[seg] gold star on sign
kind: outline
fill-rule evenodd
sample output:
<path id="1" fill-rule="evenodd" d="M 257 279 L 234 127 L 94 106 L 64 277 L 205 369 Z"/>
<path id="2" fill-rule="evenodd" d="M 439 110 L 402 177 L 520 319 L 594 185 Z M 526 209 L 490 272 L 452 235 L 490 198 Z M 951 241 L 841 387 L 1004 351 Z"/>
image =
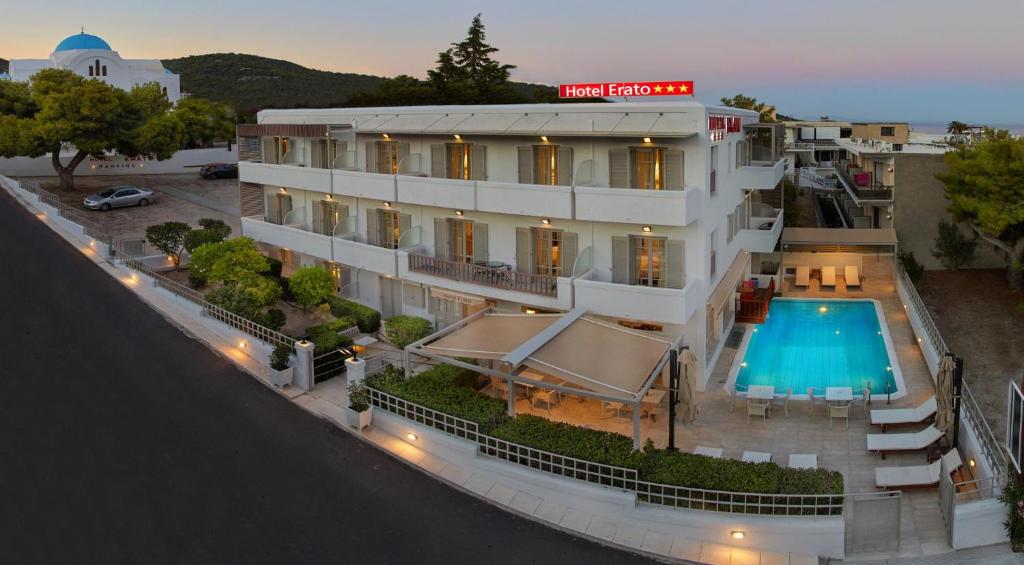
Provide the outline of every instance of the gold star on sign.
<path id="1" fill-rule="evenodd" d="M 662 89 L 661 85 L 656 85 L 653 90 L 655 93 L 659 93 L 663 90 Z"/>
<path id="2" fill-rule="evenodd" d="M 679 87 L 680 92 L 687 92 L 687 86 L 684 84 L 680 84 Z"/>
<path id="3" fill-rule="evenodd" d="M 667 88 L 666 87 L 667 92 L 672 93 L 675 91 L 675 86 L 669 84 Z"/>

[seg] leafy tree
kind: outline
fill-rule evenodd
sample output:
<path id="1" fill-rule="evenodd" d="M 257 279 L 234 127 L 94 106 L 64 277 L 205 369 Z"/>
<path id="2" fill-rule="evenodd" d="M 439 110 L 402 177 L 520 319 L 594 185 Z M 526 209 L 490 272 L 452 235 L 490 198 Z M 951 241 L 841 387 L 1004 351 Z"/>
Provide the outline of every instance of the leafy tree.
<path id="1" fill-rule="evenodd" d="M 292 294 L 297 302 L 306 309 L 324 303 L 334 295 L 335 283 L 334 279 L 328 271 L 322 268 L 314 266 L 308 266 L 297 269 L 291 277 L 289 285 Z"/>
<path id="2" fill-rule="evenodd" d="M 182 124 L 184 128 L 184 147 L 189 148 L 212 147 L 215 141 L 226 140 L 230 143 L 235 133 L 235 124 L 234 113 L 227 105 L 195 97 L 188 97 L 179 101 L 174 109 L 173 114 Z"/>
<path id="3" fill-rule="evenodd" d="M 223 221 L 218 219 L 202 218 L 197 221 L 202 228 L 213 232 L 221 238 L 222 240 L 227 238 L 232 231 L 231 227 Z"/>
<path id="4" fill-rule="evenodd" d="M 1006 253 L 1008 285 L 1014 290 L 1024 290 L 1024 139 L 1012 138 L 1007 131 L 986 129 L 984 140 L 946 153 L 944 158 L 949 170 L 936 176 L 943 182 L 952 214 L 957 221 L 965 222 L 980 238 Z"/>
<path id="5" fill-rule="evenodd" d="M 127 156 L 152 155 L 159 159 L 169 158 L 180 147 L 183 129 L 180 122 L 167 114 L 170 104 L 157 84 L 138 85 L 128 92 L 94 79 L 87 80 L 68 70 L 45 69 L 33 76 L 27 87 L 5 85 L 0 93 L 0 156 L 7 157 L 23 156 L 38 157 L 50 152 L 52 164 L 60 179 L 62 190 L 73 190 L 75 169 L 87 156 L 114 150 Z M 60 161 L 60 150 L 69 145 L 78 150 L 67 165 Z"/>
<path id="6" fill-rule="evenodd" d="M 189 253 L 193 253 L 201 246 L 207 244 L 221 243 L 224 239 L 220 234 L 214 231 L 206 229 L 192 229 L 186 236 L 184 240 L 184 247 Z"/>
<path id="7" fill-rule="evenodd" d="M 256 275 L 250 276 L 215 289 L 208 294 L 207 298 L 210 302 L 247 319 L 260 323 L 265 319 L 263 309 L 276 303 L 281 298 L 281 286 L 272 278 Z"/>
<path id="8" fill-rule="evenodd" d="M 898 259 L 912 283 L 916 285 L 921 279 L 924 273 L 924 267 L 916 258 L 912 252 L 902 251 L 898 251 Z"/>
<path id="9" fill-rule="evenodd" d="M 400 315 L 387 319 L 384 324 L 385 328 L 385 334 L 390 342 L 399 349 L 403 349 L 408 345 L 426 337 L 433 332 L 433 325 L 426 319 L 414 316 Z"/>
<path id="10" fill-rule="evenodd" d="M 268 272 L 270 268 L 269 260 L 260 253 L 252 239 L 245 237 L 241 237 L 217 243 L 209 243 L 196 248 L 191 257 L 190 270 L 205 280 L 233 283 L 245 280 L 257 274 Z"/>
<path id="11" fill-rule="evenodd" d="M 947 124 L 947 133 L 950 134 L 950 142 L 954 144 L 960 144 L 965 143 L 967 134 L 971 127 L 966 123 L 955 120 L 952 121 Z"/>
<path id="12" fill-rule="evenodd" d="M 148 226 L 145 231 L 147 241 L 163 253 L 171 257 L 175 267 L 179 266 L 181 253 L 186 249 L 185 240 L 192 230 L 187 223 L 171 221 L 165 223 Z"/>
<path id="13" fill-rule="evenodd" d="M 977 244 L 976 240 L 965 237 L 961 232 L 958 225 L 941 218 L 938 224 L 938 232 L 935 242 L 935 247 L 932 251 L 933 255 L 949 270 L 957 270 L 962 267 L 970 265 L 974 259 L 974 255 Z"/>
<path id="14" fill-rule="evenodd" d="M 721 102 L 724 106 L 757 111 L 760 115 L 760 122 L 766 122 L 771 123 L 777 121 L 775 107 L 759 101 L 755 98 L 746 96 L 742 94 L 738 94 L 730 98 L 721 97 Z"/>

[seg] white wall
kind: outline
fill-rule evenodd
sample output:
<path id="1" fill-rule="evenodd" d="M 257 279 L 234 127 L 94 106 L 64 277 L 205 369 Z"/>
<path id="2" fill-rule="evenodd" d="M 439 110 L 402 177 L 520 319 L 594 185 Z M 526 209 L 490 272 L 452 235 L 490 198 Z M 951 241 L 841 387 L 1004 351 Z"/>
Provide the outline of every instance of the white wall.
<path id="1" fill-rule="evenodd" d="M 230 163 L 237 163 L 237 147 L 233 145 L 231 152 L 224 147 L 184 150 L 176 152 L 171 158 L 163 161 L 152 159 L 129 159 L 122 156 L 113 156 L 108 160 L 98 160 L 90 157 L 83 161 L 75 171 L 76 176 L 154 174 L 181 174 L 193 173 L 198 176 L 199 170 L 202 165 L 215 162 Z M 56 176 L 49 156 L 36 158 L 21 157 L 9 158 L 0 158 L 0 174 L 11 176 Z M 73 158 L 73 153 L 61 154 L 61 159 L 65 164 Z"/>

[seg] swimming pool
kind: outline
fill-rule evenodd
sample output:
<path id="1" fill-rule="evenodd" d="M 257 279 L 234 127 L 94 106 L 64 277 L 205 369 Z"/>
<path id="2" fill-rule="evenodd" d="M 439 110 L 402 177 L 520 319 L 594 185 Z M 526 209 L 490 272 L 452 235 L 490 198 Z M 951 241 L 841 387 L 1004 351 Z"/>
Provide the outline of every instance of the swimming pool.
<path id="1" fill-rule="evenodd" d="M 825 387 L 852 387 L 858 395 L 865 383 L 870 383 L 872 394 L 883 395 L 889 390 L 894 398 L 904 395 L 903 382 L 880 303 L 873 300 L 833 300 L 777 299 L 772 302 L 766 323 L 754 326 L 738 353 L 729 382 L 742 392 L 748 385 L 773 385 L 780 394 L 791 388 L 795 396 L 805 396 L 808 388 L 813 386 L 816 395 L 825 393 Z"/>

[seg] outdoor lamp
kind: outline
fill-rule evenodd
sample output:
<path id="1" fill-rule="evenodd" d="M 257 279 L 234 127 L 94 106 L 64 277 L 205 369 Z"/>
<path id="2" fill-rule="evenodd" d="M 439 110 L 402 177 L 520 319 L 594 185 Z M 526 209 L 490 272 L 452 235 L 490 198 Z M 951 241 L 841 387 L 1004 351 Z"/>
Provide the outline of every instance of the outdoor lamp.
<path id="1" fill-rule="evenodd" d="M 645 233 L 651 233 L 653 230 L 652 226 L 648 225 L 643 225 L 641 229 Z"/>
<path id="2" fill-rule="evenodd" d="M 461 141 L 462 139 L 461 135 L 459 134 L 454 134 L 454 136 L 453 136 L 456 141 Z"/>
<path id="3" fill-rule="evenodd" d="M 547 136 L 541 136 L 540 139 L 542 142 L 547 143 L 549 140 Z"/>
<path id="4" fill-rule="evenodd" d="M 975 467 L 976 463 L 975 459 L 971 458 L 970 458 L 968 462 L 968 463 L 971 468 Z"/>
<path id="5" fill-rule="evenodd" d="M 542 218 L 541 221 L 541 223 L 545 225 L 549 225 L 551 224 L 551 220 L 548 218 Z"/>
<path id="6" fill-rule="evenodd" d="M 390 138 L 389 134 L 385 133 L 383 134 L 382 135 L 385 140 L 391 139 Z"/>
<path id="7" fill-rule="evenodd" d="M 415 433 L 409 432 L 411 433 L 406 434 L 406 438 L 411 441 L 415 441 L 419 438 L 418 437 Z"/>
<path id="8" fill-rule="evenodd" d="M 386 208 L 391 208 L 392 204 L 391 202 L 384 202 L 385 209 Z"/>
<path id="9" fill-rule="evenodd" d="M 745 532 L 740 530 L 735 530 L 730 532 L 730 536 L 734 539 L 740 540 L 745 538 Z"/>
<path id="10" fill-rule="evenodd" d="M 651 143 L 652 141 L 653 140 L 649 137 L 644 137 L 643 139 L 643 143 Z"/>
<path id="11" fill-rule="evenodd" d="M 458 216 L 464 216 L 464 211 L 462 210 L 455 210 L 454 213 Z"/>

